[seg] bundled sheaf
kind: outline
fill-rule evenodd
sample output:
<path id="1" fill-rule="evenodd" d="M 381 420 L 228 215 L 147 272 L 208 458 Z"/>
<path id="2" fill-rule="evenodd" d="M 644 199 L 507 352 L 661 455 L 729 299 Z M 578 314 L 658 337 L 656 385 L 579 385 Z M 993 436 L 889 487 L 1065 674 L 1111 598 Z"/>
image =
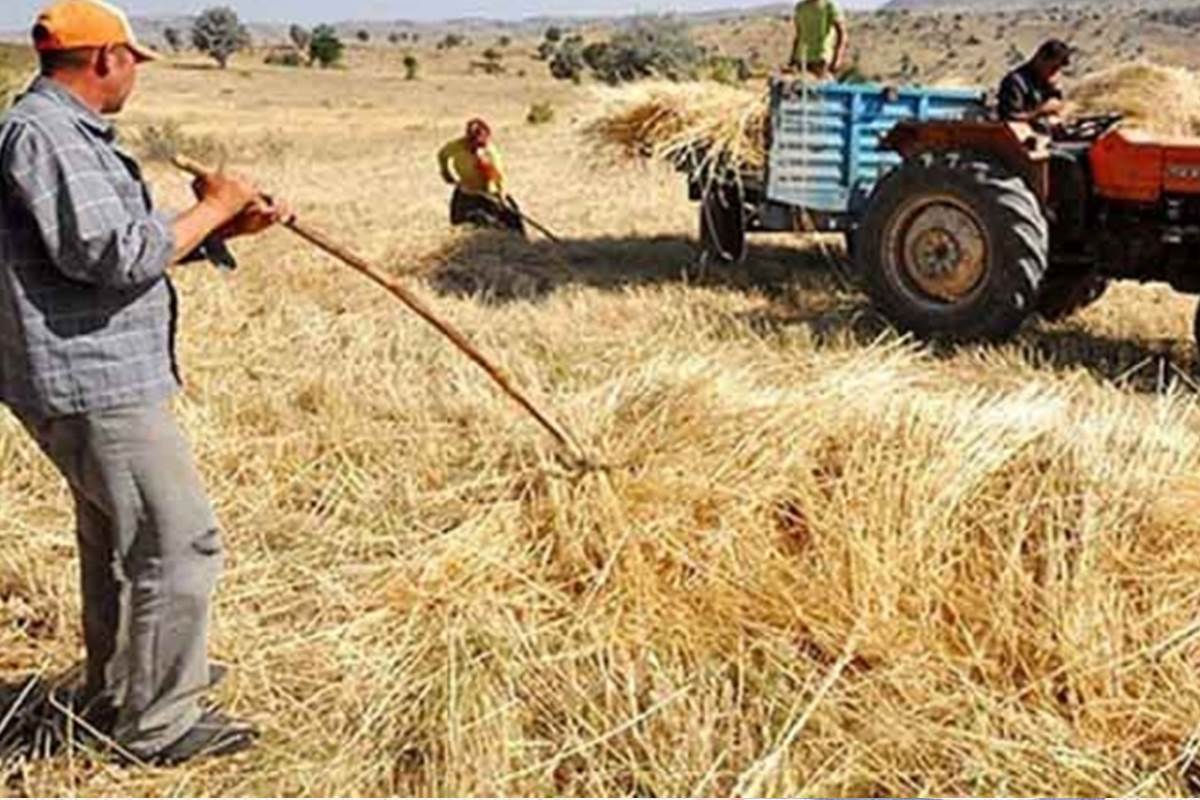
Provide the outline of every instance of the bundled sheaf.
<path id="1" fill-rule="evenodd" d="M 702 172 L 713 165 L 752 171 L 765 167 L 769 100 L 764 92 L 707 83 L 677 83 L 655 82 L 603 92 L 600 112 L 584 123 L 581 134 L 593 153 L 602 162 L 619 164 L 640 160 L 661 160 Z M 1186 136 L 1200 134 L 1200 78 L 1190 70 L 1144 62 L 1120 66 L 1088 75 L 1070 88 L 1072 114 L 1120 112 L 1131 126 L 1166 135 Z"/>
<path id="2" fill-rule="evenodd" d="M 1200 134 L 1200 80 L 1196 73 L 1187 69 L 1142 62 L 1115 67 L 1086 76 L 1069 91 L 1073 112 L 1079 114 L 1114 112 L 1124 114 L 1127 125 L 1163 135 L 1191 136 Z"/>
<path id="3" fill-rule="evenodd" d="M 760 169 L 765 165 L 768 104 L 766 93 L 733 88 L 711 83 L 648 83 L 625 89 L 605 91 L 603 111 L 583 125 L 583 136 L 601 160 L 618 163 L 642 159 L 667 161 L 674 164 L 686 164 L 697 170 L 716 165 L 740 169 Z"/>

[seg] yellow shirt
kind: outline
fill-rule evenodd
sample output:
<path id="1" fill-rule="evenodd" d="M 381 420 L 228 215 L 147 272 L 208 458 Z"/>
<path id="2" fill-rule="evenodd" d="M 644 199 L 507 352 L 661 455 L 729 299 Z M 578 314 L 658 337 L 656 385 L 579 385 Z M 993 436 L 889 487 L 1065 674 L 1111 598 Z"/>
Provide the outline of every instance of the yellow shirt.
<path id="1" fill-rule="evenodd" d="M 446 144 L 438 154 L 438 163 L 444 177 L 451 178 L 462 188 L 468 191 L 495 194 L 500 194 L 504 187 L 504 169 L 499 150 L 495 144 L 489 144 L 482 151 L 483 156 L 495 169 L 495 179 L 491 180 L 480 170 L 476 154 L 471 148 L 466 138 L 462 137 Z"/>
<path id="2" fill-rule="evenodd" d="M 802 0 L 795 6 L 794 21 L 796 33 L 795 48 L 792 58 L 795 65 L 821 63 L 828 65 L 833 61 L 835 45 L 833 34 L 835 25 L 845 18 L 834 0 Z"/>

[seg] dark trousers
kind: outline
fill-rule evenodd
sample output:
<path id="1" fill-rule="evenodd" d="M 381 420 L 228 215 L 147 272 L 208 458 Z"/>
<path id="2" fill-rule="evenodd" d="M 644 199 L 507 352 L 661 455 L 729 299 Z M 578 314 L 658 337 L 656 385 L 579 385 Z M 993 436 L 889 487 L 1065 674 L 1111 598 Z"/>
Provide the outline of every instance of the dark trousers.
<path id="1" fill-rule="evenodd" d="M 455 189 L 451 200 L 450 217 L 452 225 L 471 225 L 477 227 L 511 231 L 525 237 L 526 231 L 519 207 L 511 198 L 505 201 L 493 197 L 474 194 Z"/>

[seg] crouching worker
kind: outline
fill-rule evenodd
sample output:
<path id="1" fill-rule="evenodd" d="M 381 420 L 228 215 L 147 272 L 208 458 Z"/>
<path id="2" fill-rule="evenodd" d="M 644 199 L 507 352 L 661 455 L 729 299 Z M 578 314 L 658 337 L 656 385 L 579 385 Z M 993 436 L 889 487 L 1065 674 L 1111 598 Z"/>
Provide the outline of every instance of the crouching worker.
<path id="1" fill-rule="evenodd" d="M 499 150 L 493 141 L 490 126 L 480 118 L 468 122 L 465 136 L 447 143 L 438 154 L 438 162 L 442 177 L 446 183 L 455 187 L 450 206 L 451 225 L 469 225 L 513 231 L 524 237 L 526 233 L 521 213 L 515 201 L 506 194 L 504 170 Z"/>
<path id="2" fill-rule="evenodd" d="M 138 44 L 122 11 L 94 0 L 60 0 L 40 14 L 32 31 L 41 74 L 0 120 L 0 404 L 8 406 L 67 483 L 72 497 L 80 558 L 85 685 L 58 691 L 75 716 L 120 748 L 119 757 L 173 765 L 201 755 L 227 754 L 248 748 L 258 736 L 254 726 L 202 706 L 201 698 L 223 670 L 209 664 L 207 652 L 210 603 L 223 562 L 222 537 L 191 450 L 172 414 L 168 400 L 180 387 L 175 357 L 176 297 L 167 270 L 226 238 L 263 231 L 288 213 L 266 204 L 252 184 L 233 176 L 215 176 L 198 182 L 199 202 L 175 218 L 155 209 L 138 163 L 115 143 L 115 127 L 105 116 L 120 111 L 133 90 L 139 66 L 157 56 Z"/>

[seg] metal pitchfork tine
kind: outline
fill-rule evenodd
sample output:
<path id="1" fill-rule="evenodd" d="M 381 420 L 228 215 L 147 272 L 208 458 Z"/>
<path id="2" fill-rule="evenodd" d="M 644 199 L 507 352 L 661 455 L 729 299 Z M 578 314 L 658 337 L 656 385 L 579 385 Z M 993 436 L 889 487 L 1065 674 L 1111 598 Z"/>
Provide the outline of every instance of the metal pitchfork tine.
<path id="1" fill-rule="evenodd" d="M 449 340 L 455 347 L 484 371 L 500 390 L 527 412 L 555 441 L 563 450 L 575 467 L 587 469 L 595 466 L 568 432 L 544 413 L 523 393 L 515 387 L 498 367 L 478 350 L 462 333 L 438 316 L 396 279 L 378 267 L 330 240 L 326 236 L 302 223 L 294 216 L 283 223 L 288 229 L 314 246 L 362 274 L 385 289 Z M 178 154 L 171 160 L 177 168 L 199 178 L 214 174 L 212 170 L 196 161 Z"/>

